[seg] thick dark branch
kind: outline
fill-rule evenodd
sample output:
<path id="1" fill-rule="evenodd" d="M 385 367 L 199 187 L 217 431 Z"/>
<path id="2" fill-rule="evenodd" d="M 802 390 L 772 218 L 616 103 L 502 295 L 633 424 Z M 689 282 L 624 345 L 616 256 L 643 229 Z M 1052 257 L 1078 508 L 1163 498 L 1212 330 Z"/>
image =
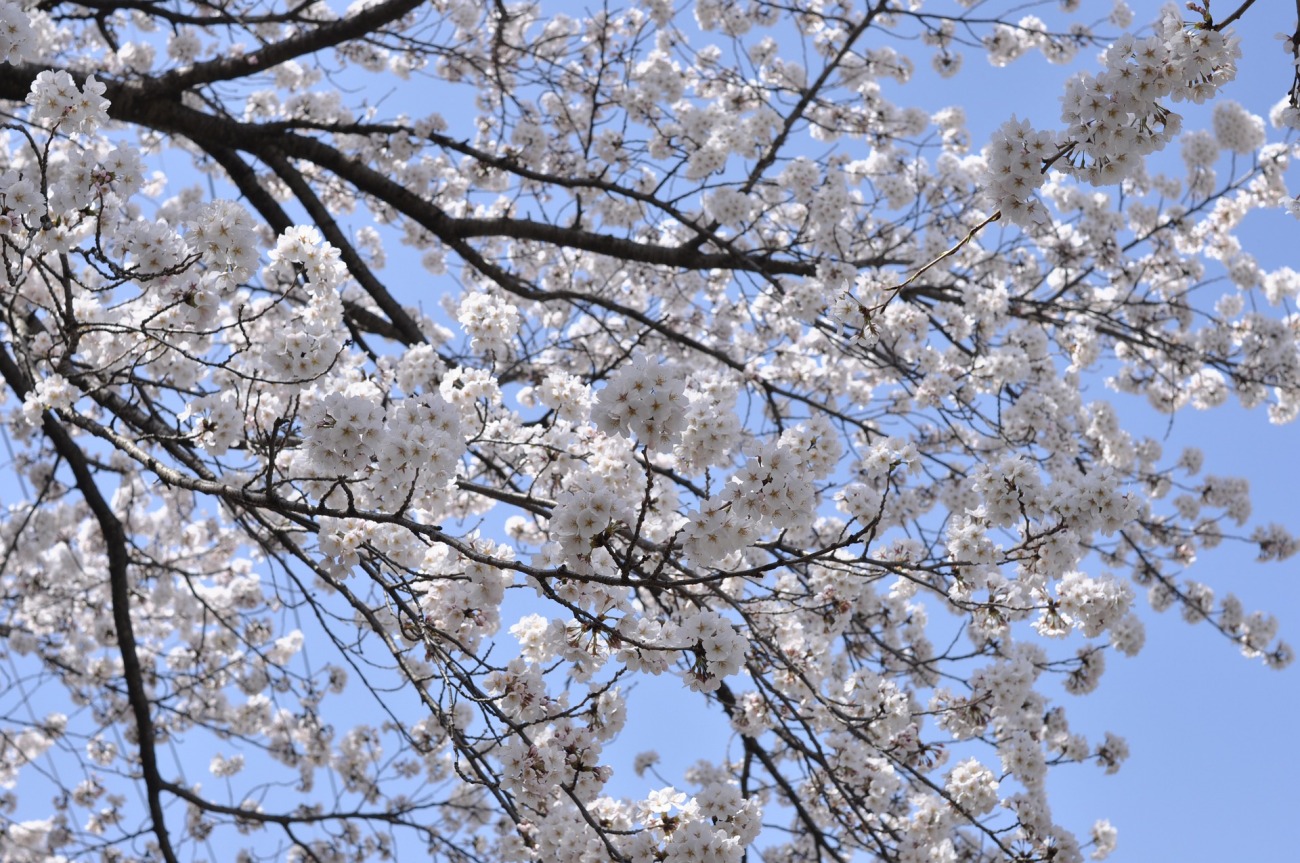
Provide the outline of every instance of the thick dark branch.
<path id="1" fill-rule="evenodd" d="M 157 18 L 172 24 L 185 24 L 204 27 L 212 27 L 218 25 L 237 25 L 246 27 L 261 24 L 291 23 L 303 21 L 300 12 L 316 4 L 319 0 L 301 0 L 293 7 L 282 13 L 263 15 L 241 14 L 235 15 L 220 13 L 214 5 L 199 4 L 206 14 L 199 15 L 187 14 L 166 7 L 157 0 L 79 0 L 74 4 L 68 4 L 75 10 L 70 14 L 61 14 L 58 10 L 63 4 L 57 0 L 46 0 L 35 7 L 51 13 L 51 17 L 58 21 L 86 16 L 82 9 L 94 10 L 102 14 L 126 10 L 137 10 L 152 18 Z"/>
<path id="2" fill-rule="evenodd" d="M 689 245 L 664 246 L 586 230 L 523 219 L 501 217 L 488 219 L 451 217 L 435 204 L 416 195 L 382 173 L 347 156 L 338 150 L 318 140 L 298 135 L 286 135 L 270 139 L 267 143 L 283 150 L 288 155 L 306 160 L 330 171 L 362 192 L 393 207 L 425 228 L 446 243 L 478 237 L 498 237 L 516 240 L 528 240 L 590 252 L 631 262 L 689 270 L 720 269 L 776 275 L 814 276 L 817 262 L 775 257 L 770 253 L 711 252 L 698 250 Z M 250 144 L 254 152 L 263 148 Z"/>
<path id="3" fill-rule="evenodd" d="M 334 174 L 364 194 L 389 205 L 445 242 L 483 237 L 533 241 L 590 252 L 631 262 L 694 271 L 719 269 L 775 276 L 786 275 L 809 277 L 816 275 L 817 262 L 770 252 L 704 251 L 692 244 L 662 245 L 581 229 L 516 218 L 455 218 L 383 173 L 317 139 L 215 116 L 181 104 L 179 98 L 166 98 L 153 83 L 106 81 L 106 96 L 111 102 L 109 113 L 113 119 L 187 138 L 217 159 L 219 151 L 238 148 L 270 163 L 276 151 L 288 157 L 308 161 Z M 39 67 L 0 67 L 0 99 L 24 100 Z M 882 257 L 850 262 L 857 267 L 881 266 L 890 262 Z"/>
<path id="4" fill-rule="evenodd" d="M 339 250 L 341 259 L 352 276 L 388 316 L 401 336 L 401 340 L 408 344 L 418 344 L 428 341 L 415 321 L 392 295 L 363 260 L 322 201 L 302 175 L 289 161 L 275 151 L 266 151 L 263 156 L 276 174 L 290 188 L 327 241 Z"/>
<path id="5" fill-rule="evenodd" d="M 425 338 L 418 325 L 392 297 L 380 282 L 372 276 L 368 279 L 358 278 L 383 310 L 391 316 L 387 320 L 351 300 L 343 299 L 344 314 L 354 324 L 361 329 L 395 341 L 411 344 L 422 343 Z M 208 152 L 224 170 L 249 203 L 278 235 L 295 224 L 279 203 L 262 184 L 255 171 L 234 149 L 217 148 Z M 347 246 L 343 251 L 350 271 L 356 277 L 359 273 L 370 276 L 370 270 L 357 259 L 358 268 L 346 254 L 352 250 Z"/>
<path id="6" fill-rule="evenodd" d="M 144 677 L 136 647 L 130 608 L 128 537 L 124 526 L 100 491 L 85 454 L 51 411 L 42 413 L 42 430 L 72 471 L 77 487 L 98 523 L 105 544 L 115 635 L 121 658 L 128 699 L 135 719 L 140 765 L 146 787 L 148 806 L 155 836 L 166 863 L 178 863 L 167 829 L 161 799 L 164 784 L 158 769 L 150 701 L 144 685 Z M 0 374 L 18 398 L 25 398 L 28 391 L 27 378 L 7 350 L 0 349 Z"/>
<path id="7" fill-rule="evenodd" d="M 238 79 L 265 72 L 282 63 L 370 35 L 423 5 L 424 0 L 387 0 L 366 8 L 354 15 L 336 21 L 324 22 L 305 31 L 244 55 L 227 55 L 167 73 L 142 85 L 141 90 L 155 97 L 172 94 L 204 84 Z"/>

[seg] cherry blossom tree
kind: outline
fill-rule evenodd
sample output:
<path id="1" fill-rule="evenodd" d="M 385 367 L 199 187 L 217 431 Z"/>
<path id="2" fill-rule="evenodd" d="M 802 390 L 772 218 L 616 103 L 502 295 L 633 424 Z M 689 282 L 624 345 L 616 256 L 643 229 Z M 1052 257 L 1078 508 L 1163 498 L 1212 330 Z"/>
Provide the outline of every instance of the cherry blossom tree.
<path id="1" fill-rule="evenodd" d="M 386 0 L 343 7 L 309 0 L 0 0 L 0 241 L 4 267 L 0 357 L 9 466 L 1 575 L 0 860 L 370 860 L 406 852 L 451 861 L 1078 861 L 1113 849 L 1115 828 L 1057 824 L 1044 788 L 1049 769 L 1085 761 L 1114 773 L 1129 751 L 1122 737 L 1072 731 L 1066 695 L 1093 692 L 1110 656 L 1142 649 L 1141 605 L 1174 609 L 1274 667 L 1292 660 L 1273 619 L 1189 576 L 1199 549 L 1239 540 L 1270 561 L 1297 549 L 1285 528 L 1252 521 L 1246 484 L 1133 431 L 1106 387 L 1168 413 L 1237 401 L 1285 424 L 1300 410 L 1295 270 L 1264 268 L 1238 228 L 1252 211 L 1300 208 L 1285 186 L 1298 110 L 1297 34 L 1278 53 L 1278 107 L 1264 119 L 1233 102 L 1237 20 L 1257 9 L 1164 8 L 1153 21 L 1095 4 L 896 0 L 617 0 L 591 4 Z M 1074 69 L 1050 129 L 1010 117 L 987 142 L 973 137 L 960 102 L 936 112 L 900 103 L 917 74 L 962 80 L 963 63 L 1005 66 L 1030 52 Z M 615 783 L 610 766 L 638 680 L 668 679 L 684 703 L 729 725 L 733 746 L 707 755 L 675 786 L 656 777 L 652 752 Z M 1202 105 L 1207 125 L 1184 130 L 1183 113 Z"/>

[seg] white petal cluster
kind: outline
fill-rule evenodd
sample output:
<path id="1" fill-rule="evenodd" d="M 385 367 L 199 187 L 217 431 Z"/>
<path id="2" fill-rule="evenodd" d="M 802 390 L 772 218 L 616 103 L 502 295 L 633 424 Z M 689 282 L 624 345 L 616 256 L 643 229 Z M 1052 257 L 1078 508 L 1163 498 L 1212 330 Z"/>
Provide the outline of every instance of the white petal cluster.
<path id="1" fill-rule="evenodd" d="M 248 280 L 257 268 L 261 243 L 255 233 L 255 223 L 245 208 L 233 201 L 219 200 L 202 206 L 190 220 L 187 238 L 204 262 L 222 275 L 221 285 L 230 286 Z"/>
<path id="2" fill-rule="evenodd" d="M 283 233 L 268 255 L 271 262 L 264 275 L 283 267 L 302 274 L 311 297 L 306 306 L 295 312 L 292 319 L 271 332 L 269 339 L 261 347 L 263 360 L 273 379 L 285 382 L 311 381 L 324 376 L 335 364 L 342 349 L 343 311 L 339 290 L 343 283 L 345 272 L 339 260 L 339 252 L 323 241 L 315 229 L 298 227 Z"/>
<path id="3" fill-rule="evenodd" d="M 29 17 L 20 5 L 9 0 L 0 0 L 0 64 L 17 64 L 34 59 L 37 52 L 36 40 Z"/>
<path id="4" fill-rule="evenodd" d="M 80 88 L 68 72 L 47 70 L 40 73 L 35 80 L 27 97 L 27 104 L 32 106 L 31 118 L 33 122 L 59 128 L 65 134 L 92 134 L 108 121 L 108 101 L 103 95 L 107 86 L 92 75 L 87 77 Z"/>
<path id="5" fill-rule="evenodd" d="M 959 763 L 948 775 L 945 785 L 945 789 L 955 802 L 972 815 L 982 815 L 992 810 L 998 801 L 998 778 L 976 759 L 970 758 Z"/>
<path id="6" fill-rule="evenodd" d="M 684 619 L 677 629 L 675 636 L 697 655 L 693 669 L 687 675 L 687 681 L 692 689 L 709 692 L 716 690 L 724 678 L 736 673 L 743 665 L 748 642 L 737 630 L 733 624 L 717 612 L 707 610 L 698 612 Z"/>
<path id="7" fill-rule="evenodd" d="M 510 351 L 510 344 L 520 325 L 521 320 L 516 306 L 505 301 L 497 294 L 486 292 L 468 293 L 462 300 L 457 313 L 457 319 L 472 338 L 474 347 L 501 357 L 507 356 Z"/>
<path id="8" fill-rule="evenodd" d="M 1110 575 L 1092 578 L 1081 572 L 1068 572 L 1057 587 L 1057 595 L 1061 600 L 1061 611 L 1068 621 L 1083 630 L 1083 634 L 1089 638 L 1098 636 L 1127 615 L 1132 599 L 1132 588 Z"/>
<path id="9" fill-rule="evenodd" d="M 1220 146 L 1234 153 L 1241 154 L 1250 154 L 1265 144 L 1265 126 L 1263 118 L 1250 113 L 1237 102 L 1227 100 L 1216 102 L 1213 113 L 1213 124 L 1214 134 Z"/>
<path id="10" fill-rule="evenodd" d="M 638 355 L 615 374 L 598 393 L 592 413 L 598 429 L 608 434 L 622 434 L 634 437 L 639 444 L 655 451 L 669 450 L 677 441 L 685 426 L 685 379 L 682 370 L 672 364 L 659 362 L 645 355 Z"/>
<path id="11" fill-rule="evenodd" d="M 454 479 L 464 446 L 458 413 L 437 394 L 395 400 L 385 409 L 366 387 L 353 387 L 346 391 L 327 393 L 304 407 L 302 429 L 306 447 L 294 469 L 316 480 L 318 488 L 338 490 L 331 478 L 366 481 L 366 495 L 376 504 L 398 508 L 446 488 Z"/>
<path id="12" fill-rule="evenodd" d="M 690 558 L 699 566 L 718 566 L 729 556 L 761 538 L 774 529 L 797 533 L 811 528 L 815 493 L 812 481 L 817 475 L 815 463 L 804 454 L 808 451 L 800 446 L 797 435 L 766 445 L 747 460 L 733 476 L 723 491 L 704 502 L 698 511 L 692 513 L 683 533 L 684 546 Z"/>
<path id="13" fill-rule="evenodd" d="M 1103 819 L 1094 823 L 1091 834 L 1095 849 L 1090 853 L 1090 857 L 1095 860 L 1104 860 L 1116 849 L 1118 842 L 1118 830 L 1107 820 Z"/>
<path id="14" fill-rule="evenodd" d="M 1181 129 L 1181 116 L 1163 105 L 1160 100 L 1203 102 L 1235 77 L 1239 49 L 1235 38 L 1213 30 L 1185 27 L 1175 14 L 1164 14 L 1156 33 L 1142 40 L 1126 34 L 1110 45 L 1102 57 L 1106 69 L 1098 74 L 1080 73 L 1068 82 L 1060 115 L 1066 127 L 1056 136 L 1031 130 L 1026 123 L 1007 122 L 996 134 L 987 152 L 988 169 L 986 193 L 1003 216 L 1014 224 L 1029 225 L 1043 222 L 1048 217 L 1034 193 L 1042 184 L 1042 175 L 1051 167 L 1079 176 L 1094 185 L 1109 185 L 1125 179 L 1138 170 L 1144 156 L 1164 147 Z M 1220 144 L 1236 152 L 1249 152 L 1263 143 L 1262 121 L 1225 102 L 1216 108 L 1215 127 Z M 1004 33 L 998 41 L 1003 46 L 1019 45 L 1023 38 Z M 995 55 L 1009 62 L 1018 52 L 1006 47 Z"/>
<path id="15" fill-rule="evenodd" d="M 743 446 L 744 435 L 741 421 L 734 410 L 737 394 L 735 387 L 720 379 L 712 384 L 689 387 L 687 391 L 688 404 L 685 413 L 685 425 L 680 442 L 674 451 L 688 473 L 699 474 L 711 467 L 728 465 Z"/>
<path id="16" fill-rule="evenodd" d="M 727 188 L 723 188 L 710 193 L 704 201 L 704 210 L 707 215 L 721 225 L 735 227 L 741 227 L 753 217 L 754 203 L 750 196 L 739 190 Z"/>
<path id="17" fill-rule="evenodd" d="M 1044 162 L 1056 154 L 1057 145 L 1053 136 L 1046 132 L 1033 130 L 1027 121 L 1018 121 L 1013 117 L 997 131 L 986 152 L 988 178 L 985 190 L 995 209 L 1000 210 L 1004 218 L 1014 224 L 1027 226 L 1044 222 L 1047 218 L 1047 212 L 1037 192 L 1044 182 Z"/>
<path id="18" fill-rule="evenodd" d="M 1161 104 L 1159 100 L 1203 102 L 1236 76 L 1237 40 L 1216 30 L 1188 29 L 1176 16 L 1165 14 L 1156 33 L 1141 40 L 1125 35 L 1108 47 L 1103 57 L 1106 69 L 1095 76 L 1085 73 L 1068 82 L 1061 118 L 1068 124 L 1061 137 L 1072 145 L 1069 162 L 1080 176 L 1097 186 L 1117 182 L 1135 170 L 1142 156 L 1161 148 L 1181 130 L 1181 117 Z"/>
<path id="19" fill-rule="evenodd" d="M 584 474 L 572 478 L 567 488 L 558 495 L 549 523 L 552 535 L 562 537 L 572 556 L 588 555 L 609 530 L 628 526 L 633 518 L 616 488 L 599 476 Z"/>

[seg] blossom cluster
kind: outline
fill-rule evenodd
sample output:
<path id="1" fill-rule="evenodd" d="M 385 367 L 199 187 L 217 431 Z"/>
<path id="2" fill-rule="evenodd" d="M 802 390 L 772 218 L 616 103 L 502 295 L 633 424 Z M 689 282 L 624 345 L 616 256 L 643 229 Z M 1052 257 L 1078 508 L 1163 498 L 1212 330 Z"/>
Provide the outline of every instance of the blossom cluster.
<path id="1" fill-rule="evenodd" d="M 1216 30 L 1186 26 L 1176 13 L 1166 9 L 1154 34 L 1142 39 L 1125 34 L 1109 45 L 1101 58 L 1106 68 L 1098 74 L 1083 72 L 1068 80 L 1062 102 L 1063 129 L 1055 135 L 1033 130 L 1025 122 L 1008 121 L 995 135 L 990 147 L 986 192 L 1003 216 L 1020 225 L 1041 223 L 1047 218 L 1034 194 L 1051 166 L 1098 186 L 1115 184 L 1138 172 L 1145 156 L 1162 148 L 1182 130 L 1182 116 L 1162 104 L 1160 100 L 1206 102 L 1235 77 L 1240 48 L 1234 36 Z M 1238 153 L 1253 150 L 1263 143 L 1261 123 L 1226 101 L 1215 107 L 1215 128 L 1222 145 Z"/>
<path id="2" fill-rule="evenodd" d="M 670 364 L 661 363 L 645 355 L 638 355 L 616 372 L 598 393 L 592 414 L 599 429 L 612 434 L 627 434 L 635 438 L 638 443 L 652 450 L 663 450 L 673 447 L 685 426 L 685 383 L 681 370 Z"/>
<path id="3" fill-rule="evenodd" d="M 91 74 L 80 87 L 67 71 L 45 70 L 38 75 L 27 98 L 27 103 L 32 106 L 30 122 L 55 127 L 67 134 L 92 134 L 107 121 L 108 101 L 103 95 L 107 87 Z"/>

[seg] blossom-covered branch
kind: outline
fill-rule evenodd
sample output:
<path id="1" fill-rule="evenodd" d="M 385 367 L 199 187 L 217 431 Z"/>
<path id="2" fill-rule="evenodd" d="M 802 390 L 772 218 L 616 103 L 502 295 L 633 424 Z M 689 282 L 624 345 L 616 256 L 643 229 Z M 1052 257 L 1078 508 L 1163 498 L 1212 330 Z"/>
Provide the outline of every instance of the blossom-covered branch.
<path id="1" fill-rule="evenodd" d="M 981 4 L 630 2 L 576 15 L 537 3 L 387 0 L 338 9 L 319 3 L 0 3 L 0 264 L 0 366 L 15 502 L 0 525 L 0 646 L 17 670 L 0 703 L 0 863 L 61 859 L 363 860 L 424 853 L 448 861 L 819 861 L 1078 861 L 1115 847 L 1115 827 L 1058 824 L 1045 788 L 1051 768 L 1086 761 L 1115 773 L 1129 753 L 1122 736 L 1075 731 L 1048 682 L 1081 696 L 1099 688 L 1109 655 L 1137 655 L 1146 639 L 1140 593 L 1278 668 L 1293 659 L 1272 618 L 1188 575 L 1200 551 L 1239 540 L 1263 560 L 1287 559 L 1298 546 L 1283 526 L 1254 523 L 1245 481 L 1206 471 L 1215 453 L 1167 453 L 1100 390 L 1140 395 L 1163 414 L 1237 401 L 1289 423 L 1300 409 L 1294 269 L 1261 264 L 1241 226 L 1251 212 L 1297 206 L 1287 187 L 1296 87 L 1265 120 L 1230 98 L 1240 46 L 1227 25 L 1257 11 L 1166 10 L 1144 30 L 1120 1 L 1104 25 L 1076 21 L 1073 1 L 1043 18 Z M 972 49 L 1002 68 L 1031 52 L 1082 70 L 1065 85 L 1060 129 L 1008 118 L 980 151 L 960 103 L 936 111 L 903 104 L 920 51 L 955 88 Z M 673 711 L 715 719 L 737 742 L 669 781 L 646 751 L 628 777 L 613 766 L 649 677 L 672 680 Z M 1096 70 L 1082 48 L 1105 47 Z"/>

